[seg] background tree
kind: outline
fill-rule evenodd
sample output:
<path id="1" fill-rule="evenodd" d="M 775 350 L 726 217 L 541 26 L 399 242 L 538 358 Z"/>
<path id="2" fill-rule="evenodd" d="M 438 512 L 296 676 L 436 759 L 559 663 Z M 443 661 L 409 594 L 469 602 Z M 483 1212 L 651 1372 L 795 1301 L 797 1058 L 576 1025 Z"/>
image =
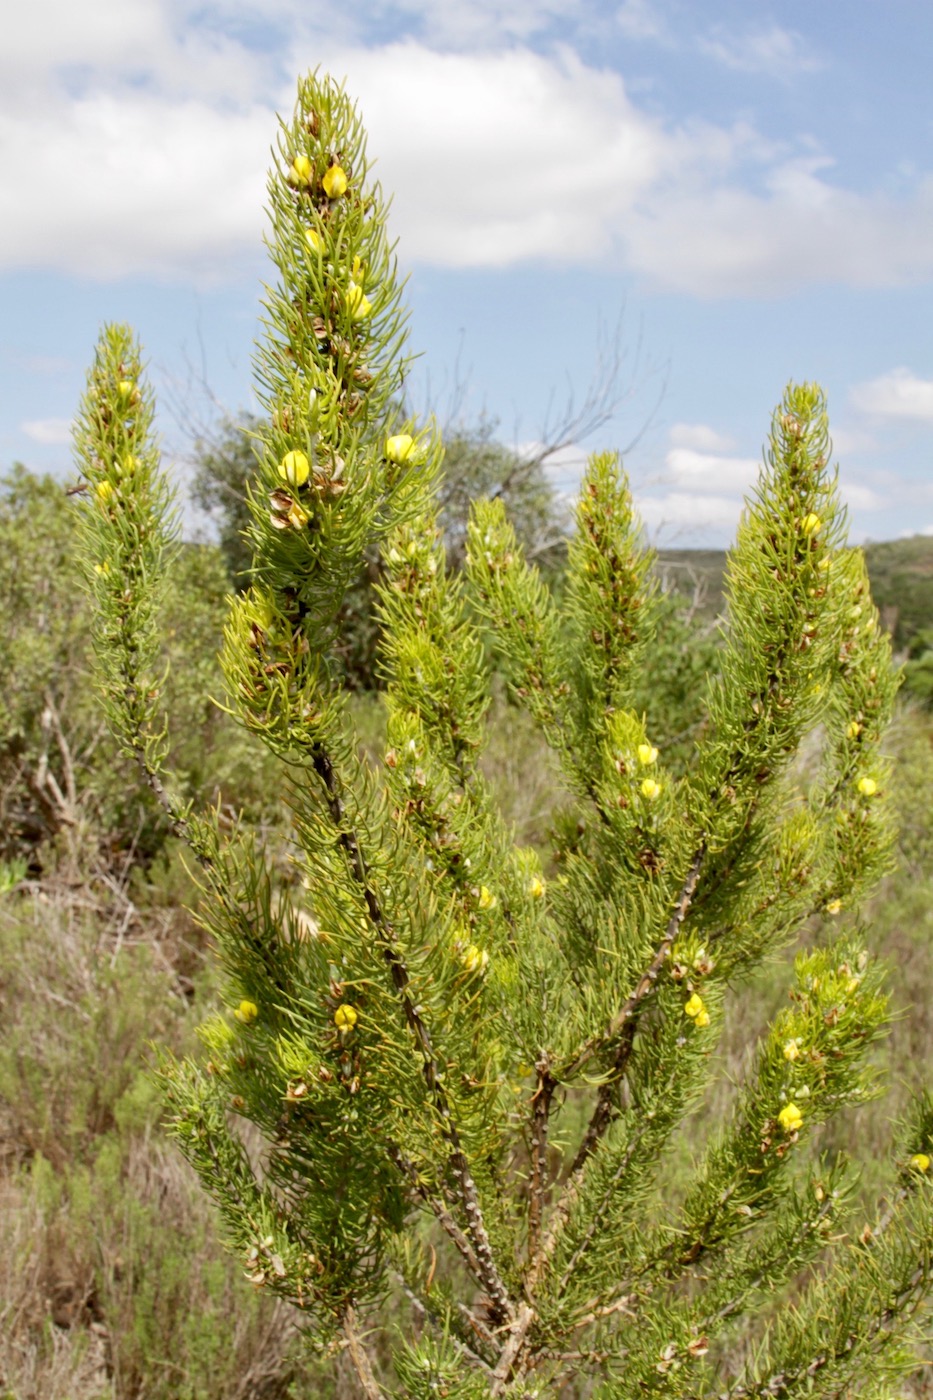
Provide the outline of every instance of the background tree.
<path id="1" fill-rule="evenodd" d="M 743 517 L 727 575 L 728 628 L 691 765 L 679 778 L 654 741 L 653 719 L 632 707 L 639 670 L 650 670 L 657 618 L 648 556 L 617 457 L 596 455 L 584 475 L 560 598 L 525 559 L 499 499 L 475 505 L 463 575 L 446 568 L 434 491 L 441 449 L 433 430 L 396 418 L 404 330 L 379 189 L 368 184 L 362 128 L 345 94 L 327 80 L 304 79 L 269 183 L 277 270 L 258 366 L 263 405 L 257 490 L 251 495 L 252 584 L 230 606 L 223 665 L 240 721 L 286 765 L 294 820 L 294 883 L 284 890 L 245 829 L 226 836 L 180 797 L 167 769 L 155 607 L 171 540 L 138 350 L 124 327 L 103 332 L 76 436 L 89 489 L 82 513 L 99 613 L 100 663 L 113 727 L 201 865 L 205 918 L 227 971 L 227 1008 L 201 1028 L 208 1059 L 163 1063 L 174 1134 L 218 1205 L 226 1237 L 256 1285 L 292 1301 L 318 1340 L 342 1339 L 366 1396 L 556 1395 L 566 1383 L 610 1396 L 837 1396 L 856 1384 L 872 1392 L 910 1367 L 910 1340 L 931 1281 L 933 1109 L 922 1097 L 892 1149 L 896 1186 L 867 1229 L 844 1231 L 854 1187 L 845 1164 L 809 1151 L 818 1126 L 875 1091 L 871 1052 L 888 1019 L 882 971 L 850 927 L 796 959 L 787 1003 L 764 1031 L 730 1107 L 673 1194 L 664 1171 L 706 1088 L 734 985 L 817 914 L 852 909 L 887 867 L 893 834 L 881 742 L 897 686 L 859 552 L 849 550 L 828 453 L 825 405 L 815 385 L 791 386 L 774 418 L 767 466 Z M 492 678 L 475 615 L 491 630 L 512 690 L 547 739 L 575 801 L 551 869 L 514 843 L 478 767 Z M 333 654 L 341 605 L 366 546 L 383 545 L 382 654 L 387 681 L 388 743 L 379 771 L 360 758 Z M 724 1353 L 731 1326 L 780 1288 L 798 1297 L 735 1374 Z M 380 1358 L 369 1335 L 391 1290 L 411 1302 L 411 1323 L 382 1334 Z M 264 1148 L 248 1151 L 241 1123 L 258 1129 Z"/>

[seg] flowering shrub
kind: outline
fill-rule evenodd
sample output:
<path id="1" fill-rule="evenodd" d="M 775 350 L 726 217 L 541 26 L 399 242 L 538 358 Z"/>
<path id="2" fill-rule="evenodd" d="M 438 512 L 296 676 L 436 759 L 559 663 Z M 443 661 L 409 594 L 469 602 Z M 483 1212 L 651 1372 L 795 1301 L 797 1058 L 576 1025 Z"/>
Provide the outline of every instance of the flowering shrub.
<path id="1" fill-rule="evenodd" d="M 729 558 L 728 627 L 691 766 L 680 776 L 632 698 L 651 661 L 658 600 L 624 472 L 612 453 L 593 456 L 583 477 L 560 602 L 524 558 L 500 501 L 475 503 L 463 577 L 448 572 L 433 500 L 441 451 L 432 425 L 399 420 L 403 322 L 380 190 L 369 182 L 361 124 L 345 94 L 325 79 L 304 80 L 270 180 L 271 247 L 278 271 L 256 367 L 265 420 L 257 427 L 258 483 L 251 499 L 252 586 L 231 602 L 222 651 L 231 708 L 282 762 L 294 818 L 294 881 L 284 890 L 245 827 L 229 832 L 173 795 L 155 659 L 157 587 L 170 551 L 167 496 L 150 435 L 152 403 L 129 332 L 104 330 L 79 424 L 89 582 L 99 605 L 101 674 L 114 727 L 201 864 L 206 922 L 227 972 L 229 1009 L 202 1027 L 206 1059 L 161 1066 L 173 1133 L 219 1207 L 224 1233 L 252 1285 L 292 1300 L 318 1343 L 345 1345 L 366 1396 L 555 1396 L 572 1383 L 602 1396 L 829 1396 L 909 1367 L 911 1323 L 932 1279 L 931 1106 L 923 1100 L 896 1147 L 901 1187 L 867 1232 L 845 1235 L 852 1180 L 845 1166 L 807 1151 L 817 1125 L 876 1092 L 869 1052 L 888 1018 L 881 972 L 848 929 L 797 961 L 786 1007 L 763 1035 L 728 1116 L 697 1152 L 689 1182 L 672 1200 L 662 1169 L 709 1080 L 732 986 L 819 913 L 852 908 L 887 868 L 892 837 L 882 739 L 897 687 L 858 551 L 847 549 L 820 389 L 792 385 L 775 415 L 766 465 Z M 541 727 L 575 799 L 547 871 L 536 852 L 515 846 L 479 768 L 491 682 L 483 628 L 496 646 L 513 696 Z M 365 548 L 382 545 L 381 654 L 387 688 L 388 740 L 379 772 L 360 759 L 332 662 L 339 608 Z M 734 1376 L 724 1358 L 730 1325 L 803 1277 L 798 1298 Z M 409 1318 L 372 1344 L 387 1295 L 407 1299 Z M 801 784 L 791 765 L 802 741 L 822 744 Z M 260 1130 L 264 1151 L 246 1153 L 240 1124 Z"/>

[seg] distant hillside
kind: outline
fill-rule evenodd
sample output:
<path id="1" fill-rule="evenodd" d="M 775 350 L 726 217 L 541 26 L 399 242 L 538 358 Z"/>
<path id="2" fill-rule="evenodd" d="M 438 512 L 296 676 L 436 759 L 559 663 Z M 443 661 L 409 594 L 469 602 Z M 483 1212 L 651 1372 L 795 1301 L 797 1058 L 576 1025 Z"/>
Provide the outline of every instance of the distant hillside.
<path id="1" fill-rule="evenodd" d="M 896 649 L 901 650 L 907 647 L 917 632 L 933 626 L 933 536 L 915 536 L 907 539 L 869 544 L 865 548 L 874 599 L 880 611 L 883 625 L 892 633 Z M 665 584 L 696 600 L 698 612 L 703 617 L 713 617 L 721 607 L 725 552 L 713 550 L 663 550 L 658 551 L 658 570 Z"/>

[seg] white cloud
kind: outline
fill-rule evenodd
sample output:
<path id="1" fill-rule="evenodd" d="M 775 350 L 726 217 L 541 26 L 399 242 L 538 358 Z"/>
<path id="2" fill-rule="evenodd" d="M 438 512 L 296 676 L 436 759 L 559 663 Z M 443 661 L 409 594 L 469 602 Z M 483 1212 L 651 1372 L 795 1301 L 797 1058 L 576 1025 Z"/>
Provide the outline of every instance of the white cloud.
<path id="1" fill-rule="evenodd" d="M 70 420 L 53 418 L 54 419 L 34 420 L 26 421 L 20 424 L 20 430 L 32 440 L 44 445 L 59 445 L 71 443 L 72 424 Z"/>
<path id="2" fill-rule="evenodd" d="M 706 424 L 675 423 L 669 430 L 669 438 L 671 446 L 677 448 L 690 448 L 700 452 L 723 453 L 730 451 L 735 445 L 732 438 L 719 432 Z"/>
<path id="3" fill-rule="evenodd" d="M 933 379 L 922 380 L 905 367 L 898 367 L 852 390 L 850 396 L 852 404 L 866 414 L 883 418 L 905 419 L 933 423 Z"/>
<path id="4" fill-rule="evenodd" d="M 675 486 L 710 495 L 725 492 L 743 493 L 755 483 L 761 468 L 760 460 L 754 459 L 717 455 L 685 447 L 674 447 L 666 454 L 664 479 Z"/>
<path id="5" fill-rule="evenodd" d="M 904 199 L 858 193 L 832 183 L 828 156 L 779 152 L 746 124 L 672 123 L 636 103 L 618 72 L 588 66 L 568 47 L 542 55 L 525 44 L 564 13 L 556 0 L 470 0 L 465 9 L 435 0 L 374 2 L 370 26 L 397 33 L 401 17 L 419 36 L 384 44 L 356 38 L 363 20 L 329 4 L 310 10 L 296 0 L 274 0 L 261 14 L 246 0 L 218 12 L 193 9 L 194 0 L 32 1 L 11 16 L 0 66 L 0 268 L 41 268 L 102 277 L 151 274 L 189 279 L 237 275 L 260 247 L 265 170 L 275 130 L 274 110 L 292 107 L 290 74 L 317 64 L 347 78 L 362 107 L 383 186 L 395 193 L 392 222 L 404 259 L 449 267 L 507 267 L 532 259 L 631 269 L 659 288 L 700 296 L 777 295 L 827 281 L 862 286 L 906 285 L 933 277 L 933 177 L 915 176 Z M 712 36 L 734 63 L 796 55 L 794 35 L 772 28 L 739 43 Z M 615 17 L 632 32 L 661 24 L 652 6 L 628 0 Z M 466 26 L 458 51 L 438 51 L 458 37 L 443 26 Z M 568 17 L 585 22 L 591 6 L 580 0 Z M 264 47 L 250 39 L 261 22 Z"/>
<path id="6" fill-rule="evenodd" d="M 824 66 L 820 58 L 809 50 L 805 41 L 799 34 L 776 25 L 740 34 L 732 33 L 720 26 L 699 40 L 699 47 L 703 53 L 734 70 L 786 79 L 805 72 L 814 72 Z"/>
<path id="7" fill-rule="evenodd" d="M 636 502 L 641 517 L 652 534 L 686 539 L 695 542 L 698 535 L 706 539 L 712 536 L 721 541 L 733 538 L 742 508 L 742 501 L 731 496 L 698 494 L 679 491 L 657 496 L 638 496 Z"/>

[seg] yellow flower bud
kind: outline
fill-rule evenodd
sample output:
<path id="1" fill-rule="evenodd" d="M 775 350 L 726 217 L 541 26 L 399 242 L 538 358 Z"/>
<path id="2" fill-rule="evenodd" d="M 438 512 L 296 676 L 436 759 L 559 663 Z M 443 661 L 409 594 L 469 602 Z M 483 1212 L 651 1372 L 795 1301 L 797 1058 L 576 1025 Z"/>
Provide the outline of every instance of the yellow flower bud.
<path id="1" fill-rule="evenodd" d="M 299 154 L 294 159 L 289 174 L 294 183 L 304 187 L 310 183 L 313 172 L 313 164 L 306 154 Z"/>
<path id="2" fill-rule="evenodd" d="M 240 1002 L 238 1007 L 234 1012 L 234 1017 L 242 1023 L 247 1025 L 252 1023 L 258 1017 L 258 1006 L 250 1000 L 245 999 Z"/>
<path id="3" fill-rule="evenodd" d="M 414 440 L 410 434 L 404 433 L 388 437 L 385 444 L 385 455 L 387 460 L 397 465 L 401 465 L 408 460 L 414 447 Z"/>
<path id="4" fill-rule="evenodd" d="M 322 253 L 324 249 L 324 243 L 319 233 L 314 229 L 308 229 L 306 232 L 306 240 L 311 249 L 316 253 Z"/>
<path id="5" fill-rule="evenodd" d="M 129 379 L 123 379 L 118 382 L 117 388 L 120 398 L 130 403 L 137 403 L 141 397 L 137 387 L 134 381 Z"/>
<path id="6" fill-rule="evenodd" d="M 824 912 L 830 915 L 836 915 L 842 910 L 842 899 L 836 898 L 831 900 L 826 904 Z"/>
<path id="7" fill-rule="evenodd" d="M 137 458 L 132 453 L 127 453 L 123 457 L 117 468 L 119 474 L 123 477 L 131 477 L 135 474 L 138 464 Z"/>
<path id="8" fill-rule="evenodd" d="M 655 763 L 658 757 L 658 752 L 657 748 L 647 743 L 638 744 L 637 751 L 637 756 L 639 761 L 642 765 L 649 766 Z"/>
<path id="9" fill-rule="evenodd" d="M 846 731 L 846 737 L 850 740 L 856 739 L 862 731 L 863 725 L 854 719 L 848 725 Z"/>
<path id="10" fill-rule="evenodd" d="M 792 1134 L 798 1131 L 802 1125 L 803 1115 L 797 1106 L 791 1102 L 782 1109 L 778 1115 L 778 1121 L 786 1133 Z"/>
<path id="11" fill-rule="evenodd" d="M 489 955 L 487 951 L 471 943 L 461 954 L 460 961 L 468 973 L 472 973 L 485 970 L 489 961 Z"/>
<path id="12" fill-rule="evenodd" d="M 98 482 L 95 488 L 95 494 L 102 505 L 107 506 L 111 501 L 115 493 L 114 487 L 110 481 L 105 479 Z"/>
<path id="13" fill-rule="evenodd" d="M 705 1009 L 702 999 L 697 993 L 693 993 L 684 1005 L 684 1014 L 692 1018 L 697 1018 Z"/>
<path id="14" fill-rule="evenodd" d="M 334 1014 L 334 1023 L 341 1033 L 346 1033 L 353 1029 L 359 1019 L 357 1010 L 354 1006 L 344 1003 L 337 1008 Z"/>
<path id="15" fill-rule="evenodd" d="M 814 512 L 810 512 L 804 519 L 801 527 L 804 533 L 808 536 L 812 536 L 818 533 L 823 527 L 823 523 L 820 517 Z"/>
<path id="16" fill-rule="evenodd" d="M 337 199 L 344 195 L 348 187 L 348 178 L 342 167 L 338 164 L 334 164 L 328 169 L 323 178 L 322 183 L 325 192 L 330 199 Z"/>
<path id="17" fill-rule="evenodd" d="M 302 451 L 289 451 L 280 462 L 278 469 L 279 475 L 292 486 L 301 487 L 307 482 L 310 474 L 310 465 L 308 457 Z"/>
<path id="18" fill-rule="evenodd" d="M 647 800 L 652 801 L 656 799 L 661 793 L 661 784 L 655 780 L 650 778 L 645 778 L 640 785 L 640 790 L 642 794 Z"/>
<path id="19" fill-rule="evenodd" d="M 492 894 L 487 886 L 483 885 L 480 889 L 479 900 L 479 907 L 482 909 L 490 909 L 496 906 L 497 900 L 496 896 Z"/>
<path id="20" fill-rule="evenodd" d="M 870 797 L 875 795 L 879 789 L 877 783 L 872 777 L 864 777 L 858 780 L 857 787 L 859 793 L 865 797 Z"/>
<path id="21" fill-rule="evenodd" d="M 541 898 L 545 894 L 546 886 L 545 881 L 539 876 L 535 875 L 531 880 L 528 886 L 528 894 L 533 898 Z"/>
<path id="22" fill-rule="evenodd" d="M 347 293 L 347 304 L 353 320 L 364 320 L 372 313 L 372 303 L 365 295 L 362 287 L 351 281 Z"/>
<path id="23" fill-rule="evenodd" d="M 783 1047 L 783 1054 L 785 1059 L 791 1062 L 795 1061 L 799 1058 L 800 1052 L 799 1040 L 795 1039 L 786 1041 Z"/>
<path id="24" fill-rule="evenodd" d="M 931 1162 L 931 1157 L 927 1154 L 922 1152 L 913 1155 L 910 1160 L 910 1166 L 921 1173 L 925 1173 L 930 1170 Z"/>

